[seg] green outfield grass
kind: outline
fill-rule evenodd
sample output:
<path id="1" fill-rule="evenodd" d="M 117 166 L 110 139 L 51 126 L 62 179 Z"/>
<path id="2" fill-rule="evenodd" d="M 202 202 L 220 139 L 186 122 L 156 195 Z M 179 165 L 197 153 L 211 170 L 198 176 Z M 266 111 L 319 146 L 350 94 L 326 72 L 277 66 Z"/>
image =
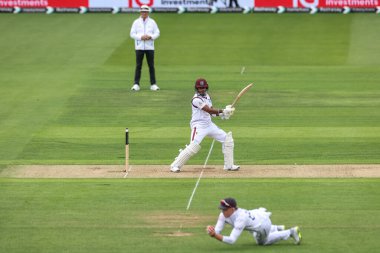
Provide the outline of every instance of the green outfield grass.
<path id="1" fill-rule="evenodd" d="M 0 251 L 12 253 L 17 252 L 94 252 L 180 252 L 324 252 L 328 253 L 353 252 L 376 252 L 378 248 L 377 242 L 380 231 L 380 210 L 379 179 L 325 179 L 321 180 L 253 179 L 202 179 L 188 212 L 186 208 L 195 180 L 158 179 L 108 180 L 101 179 L 95 180 L 52 180 L 0 179 Z M 241 207 L 251 208 L 263 206 L 272 211 L 272 221 L 276 224 L 284 224 L 288 226 L 300 225 L 303 233 L 303 243 L 299 246 L 293 245 L 291 240 L 267 247 L 256 246 L 252 237 L 245 231 L 235 245 L 231 246 L 210 239 L 205 230 L 206 225 L 215 223 L 219 212 L 217 208 L 219 199 L 227 196 L 234 196 Z M 179 231 L 192 234 L 189 236 L 177 237 L 167 236 Z"/>
<path id="2" fill-rule="evenodd" d="M 157 42 L 156 61 L 157 78 L 162 90 L 156 93 L 149 91 L 147 67 L 143 67 L 142 92 L 134 93 L 128 91 L 133 83 L 134 61 L 133 41 L 129 37 L 129 29 L 137 14 L 116 15 L 3 15 L 0 20 L 0 169 L 15 164 L 124 164 L 124 131 L 127 126 L 130 131 L 130 164 L 169 164 L 189 139 L 190 101 L 193 94 L 193 81 L 201 75 L 209 81 L 211 94 L 216 108 L 230 103 L 241 88 L 253 81 L 256 86 L 239 102 L 235 115 L 228 121 L 215 120 L 219 126 L 234 133 L 237 164 L 313 164 L 380 163 L 380 52 L 380 21 L 376 15 L 260 15 L 152 14 L 158 23 L 162 35 Z M 0 179 L 0 252 L 14 253 L 35 252 L 134 252 L 296 252 L 356 253 L 377 251 L 380 219 L 380 179 L 202 179 L 188 212 L 186 207 L 195 183 L 193 179 Z M 209 239 L 205 232 L 205 226 L 216 222 L 218 200 L 228 196 L 236 197 L 240 206 L 250 208 L 265 206 L 273 212 L 272 221 L 290 226 L 301 225 L 304 240 L 301 246 L 293 246 L 290 241 L 268 247 L 257 247 L 245 232 L 234 247 Z M 203 164 L 211 142 L 206 139 L 200 154 L 191 160 L 189 164 Z M 208 164 L 222 164 L 221 145 L 216 144 Z M 192 235 L 180 237 L 168 236 L 179 231 Z"/>
<path id="3" fill-rule="evenodd" d="M 131 164 L 169 164 L 189 139 L 190 101 L 193 94 L 193 81 L 200 76 L 207 78 L 215 107 L 221 107 L 230 103 L 241 88 L 253 81 L 256 85 L 238 104 L 236 113 L 231 120 L 224 122 L 216 119 L 217 124 L 227 131 L 233 131 L 236 145 L 236 161 L 241 164 L 293 164 L 380 163 L 380 53 L 380 21 L 376 15 L 246 15 L 222 14 L 214 15 L 196 14 L 192 15 L 152 14 L 161 28 L 161 36 L 157 41 L 156 62 L 157 78 L 162 90 L 156 94 L 148 90 L 147 65 L 143 67 L 142 91 L 136 94 L 129 91 L 133 82 L 134 58 L 133 42 L 129 37 L 129 29 L 137 14 L 119 15 L 63 15 L 0 15 L 0 168 L 12 164 L 124 164 L 124 128 L 130 128 L 130 152 Z M 190 163 L 203 164 L 211 141 L 206 140 L 200 155 L 193 158 Z M 222 157 L 218 143 L 209 163 L 222 164 Z"/>

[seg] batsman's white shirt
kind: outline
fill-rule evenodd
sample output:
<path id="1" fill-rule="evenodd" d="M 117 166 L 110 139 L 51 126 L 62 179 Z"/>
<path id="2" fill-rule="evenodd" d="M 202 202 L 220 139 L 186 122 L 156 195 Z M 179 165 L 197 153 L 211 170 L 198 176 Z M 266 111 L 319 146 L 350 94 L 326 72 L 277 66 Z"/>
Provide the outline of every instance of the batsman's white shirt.
<path id="1" fill-rule="evenodd" d="M 206 105 L 211 108 L 212 106 L 212 101 L 208 93 L 203 96 L 196 93 L 193 97 L 191 102 L 192 108 L 192 117 L 190 123 L 191 130 L 190 142 L 194 141 L 199 145 L 205 137 L 209 136 L 222 143 L 223 143 L 226 137 L 226 133 L 212 122 L 210 114 L 202 109 Z"/>
<path id="2" fill-rule="evenodd" d="M 229 218 L 225 218 L 222 212 L 220 214 L 218 218 L 217 224 L 215 226 L 215 232 L 220 234 L 223 229 L 225 224 L 230 224 L 233 228 L 229 236 L 223 236 L 223 242 L 230 244 L 232 244 L 236 241 L 243 231 L 243 230 L 247 230 L 251 233 L 260 234 L 266 237 L 270 232 L 272 223 L 268 217 L 272 214 L 268 212 L 263 208 L 249 210 L 238 208 Z"/>
<path id="3" fill-rule="evenodd" d="M 158 27 L 155 21 L 149 17 L 148 16 L 145 20 L 145 22 L 141 16 L 140 18 L 136 19 L 133 24 L 131 28 L 130 35 L 135 41 L 135 50 L 154 50 L 154 40 L 158 38 L 160 34 L 159 28 Z M 152 37 L 152 39 L 150 40 L 141 40 L 142 35 L 148 35 Z"/>

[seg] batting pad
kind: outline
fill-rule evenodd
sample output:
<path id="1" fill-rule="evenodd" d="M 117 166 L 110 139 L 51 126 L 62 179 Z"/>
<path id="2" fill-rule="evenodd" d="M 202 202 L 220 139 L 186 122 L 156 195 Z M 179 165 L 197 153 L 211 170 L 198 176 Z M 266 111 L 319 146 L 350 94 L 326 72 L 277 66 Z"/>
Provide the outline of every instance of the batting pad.
<path id="1" fill-rule="evenodd" d="M 191 142 L 190 144 L 186 146 L 186 148 L 180 151 L 180 153 L 173 163 L 171 165 L 172 168 L 175 167 L 181 168 L 191 157 L 197 153 L 198 153 L 201 148 L 202 147 L 198 144 L 194 142 Z"/>
<path id="2" fill-rule="evenodd" d="M 233 159 L 234 145 L 234 141 L 232 137 L 232 132 L 228 132 L 227 134 L 224 142 L 223 145 L 224 161 L 225 169 L 230 169 L 233 167 L 234 157 Z"/>

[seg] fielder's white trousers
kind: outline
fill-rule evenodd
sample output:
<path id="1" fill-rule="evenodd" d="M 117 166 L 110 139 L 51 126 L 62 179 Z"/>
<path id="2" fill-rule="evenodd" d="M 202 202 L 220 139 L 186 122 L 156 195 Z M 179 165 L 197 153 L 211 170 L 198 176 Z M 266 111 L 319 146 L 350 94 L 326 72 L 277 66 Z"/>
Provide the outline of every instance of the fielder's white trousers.
<path id="1" fill-rule="evenodd" d="M 281 240 L 286 240 L 289 238 L 290 234 L 290 230 L 281 231 L 277 231 L 277 227 L 276 225 L 272 225 L 271 221 L 269 217 L 259 217 L 259 221 L 260 225 L 257 232 L 252 233 L 255 240 L 258 245 L 270 245 L 275 243 Z"/>
<path id="2" fill-rule="evenodd" d="M 206 136 L 208 136 L 214 139 L 219 142 L 224 143 L 226 136 L 227 135 L 225 131 L 221 129 L 213 123 L 210 124 L 210 125 L 206 127 L 202 126 L 193 126 L 192 129 L 190 138 L 190 142 L 195 141 L 199 146 L 203 140 Z"/>

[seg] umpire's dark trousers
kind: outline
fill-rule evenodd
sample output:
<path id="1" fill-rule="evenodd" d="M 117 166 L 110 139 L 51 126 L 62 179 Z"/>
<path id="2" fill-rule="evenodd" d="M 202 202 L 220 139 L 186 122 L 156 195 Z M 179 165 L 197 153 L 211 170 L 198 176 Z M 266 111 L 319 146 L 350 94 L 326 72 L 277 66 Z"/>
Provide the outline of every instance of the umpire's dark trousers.
<path id="1" fill-rule="evenodd" d="M 149 68 L 150 77 L 150 81 L 151 85 L 156 84 L 155 70 L 154 63 L 154 50 L 135 50 L 136 54 L 136 67 L 135 71 L 134 84 L 139 84 L 140 82 L 142 65 L 144 56 L 145 53 L 147 60 Z"/>

